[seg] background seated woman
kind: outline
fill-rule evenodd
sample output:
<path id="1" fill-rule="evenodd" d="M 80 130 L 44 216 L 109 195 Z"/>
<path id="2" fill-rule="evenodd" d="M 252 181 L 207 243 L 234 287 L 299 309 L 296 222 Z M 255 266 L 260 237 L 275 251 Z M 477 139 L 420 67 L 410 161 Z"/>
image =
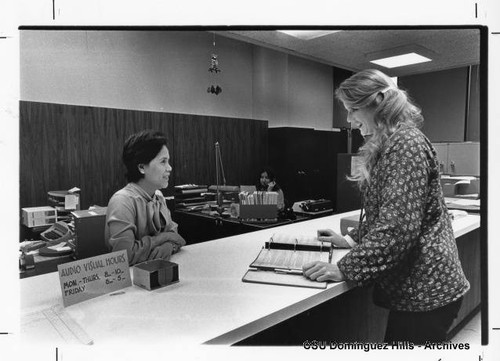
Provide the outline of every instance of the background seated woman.
<path id="1" fill-rule="evenodd" d="M 257 186 L 257 191 L 261 191 L 276 192 L 278 193 L 278 210 L 283 210 L 285 206 L 284 194 L 281 188 L 276 182 L 276 178 L 275 174 L 273 170 L 269 168 L 264 168 L 260 173 L 260 177 L 259 182 Z"/>

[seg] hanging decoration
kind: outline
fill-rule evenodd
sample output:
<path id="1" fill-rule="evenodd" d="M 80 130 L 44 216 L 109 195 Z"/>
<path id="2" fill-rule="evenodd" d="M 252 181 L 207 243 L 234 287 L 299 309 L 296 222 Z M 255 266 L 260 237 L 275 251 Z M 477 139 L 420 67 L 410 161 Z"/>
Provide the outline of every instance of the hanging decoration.
<path id="1" fill-rule="evenodd" d="M 214 51 L 211 55 L 210 64 L 210 68 L 209 66 L 208 71 L 212 74 L 213 84 L 211 85 L 207 88 L 207 92 L 213 94 L 217 95 L 221 93 L 222 92 L 222 88 L 217 84 L 217 76 L 221 71 L 220 67 L 219 69 L 218 55 L 215 53 L 216 49 L 215 34 L 213 36 L 213 45 Z"/>

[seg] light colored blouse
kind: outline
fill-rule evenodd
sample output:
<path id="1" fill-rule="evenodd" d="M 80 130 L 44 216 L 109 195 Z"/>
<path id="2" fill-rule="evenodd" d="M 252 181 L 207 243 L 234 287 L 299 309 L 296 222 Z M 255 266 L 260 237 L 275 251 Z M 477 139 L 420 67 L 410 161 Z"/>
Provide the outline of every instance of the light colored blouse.
<path id="1" fill-rule="evenodd" d="M 157 190 L 153 197 L 137 184 L 131 182 L 112 196 L 109 202 L 107 209 L 105 231 L 105 240 L 108 248 L 113 251 L 126 249 L 130 266 L 150 259 L 152 252 L 156 247 L 169 247 L 173 249 L 173 244 L 168 242 L 168 232 L 177 232 L 177 224 L 172 219 L 161 191 Z"/>

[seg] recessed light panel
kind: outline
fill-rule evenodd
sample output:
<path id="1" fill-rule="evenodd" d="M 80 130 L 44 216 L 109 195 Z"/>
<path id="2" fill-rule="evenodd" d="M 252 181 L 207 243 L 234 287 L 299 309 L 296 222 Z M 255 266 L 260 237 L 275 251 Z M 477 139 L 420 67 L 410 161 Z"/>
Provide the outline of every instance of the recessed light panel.
<path id="1" fill-rule="evenodd" d="M 341 30 L 328 31 L 308 30 L 278 30 L 278 32 L 284 33 L 291 36 L 304 40 L 309 40 L 317 38 L 323 36 L 335 33 L 341 31 Z"/>
<path id="2" fill-rule="evenodd" d="M 431 61 L 431 59 L 418 54 L 414 52 L 409 53 L 396 56 L 372 60 L 369 62 L 388 68 L 393 68 L 410 65 Z"/>

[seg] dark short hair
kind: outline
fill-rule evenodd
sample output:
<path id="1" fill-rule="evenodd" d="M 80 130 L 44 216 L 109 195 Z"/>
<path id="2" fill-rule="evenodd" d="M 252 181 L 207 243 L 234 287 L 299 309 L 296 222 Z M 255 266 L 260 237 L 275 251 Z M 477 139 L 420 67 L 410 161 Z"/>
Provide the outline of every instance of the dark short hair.
<path id="1" fill-rule="evenodd" d="M 138 166 L 141 164 L 148 164 L 153 159 L 154 159 L 161 150 L 163 146 L 166 146 L 166 137 L 162 132 L 149 129 L 143 130 L 129 136 L 125 142 L 122 155 L 122 160 L 126 168 L 126 177 L 129 182 L 136 182 L 145 176 L 139 172 Z"/>

